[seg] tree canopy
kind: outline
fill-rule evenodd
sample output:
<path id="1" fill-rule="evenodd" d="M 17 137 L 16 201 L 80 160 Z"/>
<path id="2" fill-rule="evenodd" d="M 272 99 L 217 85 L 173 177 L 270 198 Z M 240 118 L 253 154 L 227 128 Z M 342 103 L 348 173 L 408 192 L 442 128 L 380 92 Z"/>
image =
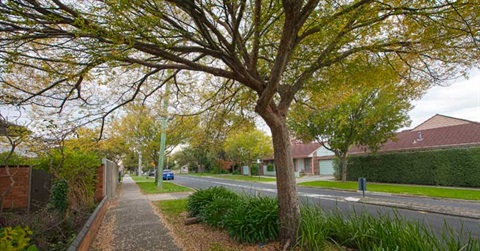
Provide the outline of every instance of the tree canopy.
<path id="1" fill-rule="evenodd" d="M 271 139 L 264 132 L 257 130 L 253 130 L 249 131 L 240 131 L 230 135 L 226 140 L 224 145 L 226 154 L 230 160 L 238 164 L 243 165 L 250 165 L 252 162 L 265 156 L 272 156 L 273 150 L 271 144 Z"/>
<path id="2" fill-rule="evenodd" d="M 19 104 L 36 104 L 63 110 L 70 106 L 96 109 L 84 113 L 89 120 L 103 119 L 123 105 L 135 99 L 147 101 L 168 82 L 173 82 L 179 111 L 184 109 L 180 101 L 195 98 L 202 98 L 194 108 L 198 110 L 208 109 L 219 103 L 242 101 L 262 117 L 271 130 L 276 164 L 280 222 L 280 238 L 286 247 L 294 244 L 300 215 L 293 171 L 289 136 L 286 120 L 291 103 L 303 89 L 311 87 L 334 67 L 345 61 L 362 55 L 387 62 L 392 61 L 399 63 L 390 65 L 404 81 L 437 83 L 457 75 L 479 63 L 480 5 L 478 0 L 446 1 L 384 1 L 362 0 L 343 1 L 295 0 L 270 1 L 178 0 L 84 1 L 80 2 L 56 0 L 6 0 L 0 2 L 0 78 L 3 102 Z"/>
<path id="3" fill-rule="evenodd" d="M 345 62 L 341 68 L 342 72 L 331 76 L 323 87 L 323 91 L 319 93 L 306 91 L 303 98 L 295 106 L 289 120 L 289 125 L 293 130 L 296 137 L 306 141 L 316 140 L 334 153 L 342 162 L 342 181 L 346 180 L 347 165 L 346 160 L 349 149 L 353 146 L 362 147 L 374 152 L 384 143 L 394 136 L 396 130 L 409 124 L 408 111 L 412 108 L 411 101 L 421 96 L 426 87 L 427 83 L 415 85 L 401 80 L 390 67 L 363 59 L 359 61 Z M 309 101 L 309 106 L 303 103 Z"/>

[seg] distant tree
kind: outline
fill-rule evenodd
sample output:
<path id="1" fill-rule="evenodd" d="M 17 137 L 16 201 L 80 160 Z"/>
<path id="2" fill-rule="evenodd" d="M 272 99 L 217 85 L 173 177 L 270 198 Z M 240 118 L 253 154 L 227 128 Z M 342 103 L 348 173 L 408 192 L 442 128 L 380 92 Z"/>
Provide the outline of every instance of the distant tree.
<path id="1" fill-rule="evenodd" d="M 320 94 L 309 96 L 308 102 L 300 101 L 295 107 L 288 123 L 297 137 L 307 141 L 315 140 L 334 153 L 341 160 L 342 174 L 342 181 L 346 181 L 347 167 L 347 157 L 349 149 L 353 146 L 365 147 L 374 152 L 384 143 L 395 135 L 395 131 L 409 124 L 408 112 L 412 107 L 411 100 L 420 97 L 426 87 L 426 83 L 415 85 L 402 81 L 388 66 L 362 59 L 362 63 L 354 61 L 343 65 L 341 73 L 322 80 L 329 82 L 328 87 Z"/>
<path id="2" fill-rule="evenodd" d="M 114 121 L 109 129 L 110 133 L 116 135 L 122 145 L 126 145 L 124 150 L 138 154 L 140 151 L 145 160 L 141 162 L 149 166 L 152 164 L 152 169 L 158 165 L 158 154 L 160 146 L 160 135 L 162 131 L 160 117 L 156 110 L 152 106 L 131 104 L 126 107 L 125 115 Z M 166 151 L 167 155 L 171 153 L 175 147 L 181 144 L 185 144 L 193 135 L 191 128 L 196 126 L 196 120 L 192 117 L 183 117 L 177 116 L 170 118 L 167 125 L 166 134 L 168 135 L 166 143 Z M 125 152 L 123 156 L 129 158 L 124 160 L 129 163 L 132 155 Z"/>
<path id="3" fill-rule="evenodd" d="M 267 156 L 271 156 L 273 153 L 273 149 L 271 143 L 271 138 L 263 132 L 258 130 L 250 130 L 248 131 L 241 131 L 234 133 L 227 138 L 224 145 L 225 151 L 228 159 L 238 164 L 242 165 L 246 165 L 250 166 L 251 162 L 262 157 Z"/>

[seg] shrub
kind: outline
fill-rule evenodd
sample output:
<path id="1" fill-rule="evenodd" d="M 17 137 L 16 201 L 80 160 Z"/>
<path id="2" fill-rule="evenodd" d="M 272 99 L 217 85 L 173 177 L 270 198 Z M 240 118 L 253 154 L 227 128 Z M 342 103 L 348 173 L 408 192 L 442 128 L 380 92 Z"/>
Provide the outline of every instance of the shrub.
<path id="1" fill-rule="evenodd" d="M 189 196 L 187 203 L 187 209 L 190 216 L 199 216 L 201 211 L 204 207 L 212 202 L 216 198 L 234 198 L 239 196 L 231 191 L 223 187 L 211 187 L 207 189 L 197 190 L 196 192 Z"/>
<path id="2" fill-rule="evenodd" d="M 245 195 L 241 197 L 237 207 L 234 208 L 227 213 L 225 217 L 225 225 L 230 236 L 237 241 L 251 243 L 265 242 L 277 239 L 279 229 L 278 220 L 278 204 L 276 198 L 264 197 L 253 197 Z"/>
<path id="3" fill-rule="evenodd" d="M 12 212 L 5 214 L 6 226 L 27 225 L 33 233 L 30 237 L 38 248 L 40 250 L 58 251 L 63 250 L 67 250 L 76 235 L 81 229 L 90 215 L 91 211 L 80 211 L 67 215 L 67 217 L 55 210 L 49 210 L 46 208 L 42 208 L 42 209 L 26 214 L 18 212 Z"/>
<path id="4" fill-rule="evenodd" d="M 298 245 L 303 250 L 324 250 L 328 240 L 329 241 L 345 247 L 357 250 L 473 250 L 480 250 L 480 241 L 473 239 L 467 234 L 461 232 L 457 233 L 446 225 L 444 227 L 444 235 L 439 238 L 432 230 L 418 222 L 411 222 L 396 214 L 392 216 L 384 214 L 380 214 L 376 217 L 366 213 L 358 215 L 354 213 L 347 215 L 336 213 L 326 212 L 317 206 L 307 206 L 302 208 L 302 219 L 299 231 Z"/>
<path id="5" fill-rule="evenodd" d="M 59 180 L 54 183 L 51 189 L 50 202 L 50 207 L 51 207 L 59 212 L 63 214 L 65 213 L 68 206 L 68 185 L 66 181 L 62 179 L 63 180 Z"/>
<path id="6" fill-rule="evenodd" d="M 259 175 L 259 166 L 261 165 L 257 164 L 252 164 L 251 167 L 251 175 Z"/>
<path id="7" fill-rule="evenodd" d="M 333 174 L 336 180 L 341 180 L 342 178 L 342 171 L 341 162 L 339 158 L 335 157 L 332 163 L 334 171 L 334 174 Z M 348 166 L 348 161 L 347 164 Z"/>
<path id="8" fill-rule="evenodd" d="M 199 214 L 203 222 L 215 227 L 223 228 L 225 225 L 225 216 L 229 214 L 231 210 L 232 210 L 240 205 L 240 201 L 238 196 L 226 197 L 218 196 L 214 196 L 212 201 L 204 206 L 201 210 Z"/>
<path id="9" fill-rule="evenodd" d="M 0 230 L 0 250 L 9 251 L 20 251 L 24 250 L 29 251 L 34 251 L 38 250 L 35 245 L 30 245 L 31 238 L 29 238 L 33 233 L 28 226 L 24 228 L 18 225 L 13 228 L 11 227 L 6 227 Z"/>
<path id="10" fill-rule="evenodd" d="M 268 172 L 272 172 L 275 171 L 275 166 L 272 164 L 268 164 L 267 166 L 267 170 Z"/>
<path id="11" fill-rule="evenodd" d="M 347 180 L 356 180 L 360 177 L 365 177 L 372 182 L 399 183 L 409 184 L 430 185 L 455 186 L 466 187 L 480 187 L 480 172 L 478 169 L 478 164 L 480 160 L 480 148 L 461 148 L 454 149 L 414 152 L 404 152 L 363 156 L 350 156 L 348 159 L 348 169 Z"/>
<path id="12" fill-rule="evenodd" d="M 94 196 L 97 170 L 101 163 L 101 159 L 97 153 L 92 151 L 65 147 L 62 152 L 58 149 L 52 149 L 49 153 L 42 156 L 34 163 L 39 167 L 47 171 L 60 179 L 64 179 L 68 184 L 68 194 L 69 208 L 76 210 L 76 211 L 87 210 L 94 207 Z"/>

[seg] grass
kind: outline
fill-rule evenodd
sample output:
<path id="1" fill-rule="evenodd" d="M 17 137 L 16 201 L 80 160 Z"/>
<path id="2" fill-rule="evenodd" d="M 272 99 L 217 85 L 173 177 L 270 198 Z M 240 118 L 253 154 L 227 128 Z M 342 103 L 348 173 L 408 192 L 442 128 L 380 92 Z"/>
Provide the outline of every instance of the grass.
<path id="1" fill-rule="evenodd" d="M 132 176 L 132 178 L 137 184 L 143 192 L 143 193 L 148 194 L 170 193 L 177 192 L 187 192 L 192 191 L 192 189 L 182 186 L 177 185 L 169 181 L 163 181 L 162 183 L 162 187 L 161 189 L 157 189 L 157 185 L 155 182 L 154 178 L 148 178 L 144 177 Z"/>
<path id="2" fill-rule="evenodd" d="M 218 174 L 200 173 L 196 173 L 194 174 L 190 174 L 188 175 L 201 176 L 207 176 L 217 178 L 232 180 L 246 181 L 253 182 L 273 182 L 277 180 L 275 178 L 271 178 L 255 176 L 236 175 L 228 174 Z"/>
<path id="3" fill-rule="evenodd" d="M 428 186 L 406 185 L 387 184 L 375 183 L 367 183 L 367 191 L 414 195 L 418 195 L 431 197 L 446 198 L 473 200 L 480 200 L 480 190 L 474 189 L 466 189 Z M 334 181 L 313 181 L 311 182 L 306 182 L 298 184 L 300 186 L 317 187 L 351 190 L 357 191 L 359 183 L 351 181 L 346 182 Z"/>
<path id="4" fill-rule="evenodd" d="M 186 211 L 187 201 L 189 199 L 180 199 L 176 200 L 171 200 L 161 201 L 157 203 L 157 207 L 161 209 L 162 213 L 163 214 L 167 217 L 172 218 L 177 218 L 179 217 L 181 213 Z"/>

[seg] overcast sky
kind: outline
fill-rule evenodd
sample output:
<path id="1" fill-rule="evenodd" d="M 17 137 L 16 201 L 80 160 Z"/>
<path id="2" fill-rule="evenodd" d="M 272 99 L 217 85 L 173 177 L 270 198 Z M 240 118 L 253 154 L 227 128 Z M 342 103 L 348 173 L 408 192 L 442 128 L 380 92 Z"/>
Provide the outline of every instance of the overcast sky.
<path id="1" fill-rule="evenodd" d="M 422 99 L 413 103 L 415 107 L 409 114 L 412 121 L 410 128 L 414 127 L 436 114 L 444 115 L 473 121 L 480 122 L 480 70 L 473 70 L 470 75 L 468 80 L 461 78 L 451 85 L 446 87 L 436 86 L 428 90 Z"/>

